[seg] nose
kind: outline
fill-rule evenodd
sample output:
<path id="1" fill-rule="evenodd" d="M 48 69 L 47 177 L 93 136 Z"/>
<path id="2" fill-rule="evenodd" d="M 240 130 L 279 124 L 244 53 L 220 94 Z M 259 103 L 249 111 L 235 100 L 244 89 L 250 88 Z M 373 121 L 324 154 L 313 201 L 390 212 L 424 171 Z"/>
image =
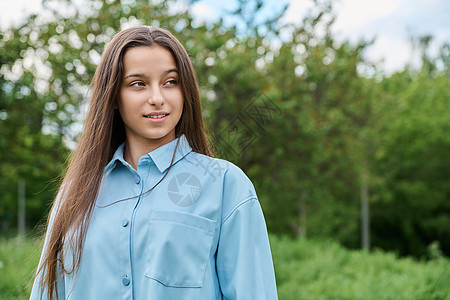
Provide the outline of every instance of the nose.
<path id="1" fill-rule="evenodd" d="M 157 106 L 161 106 L 164 104 L 165 100 L 160 87 L 155 85 L 150 90 L 148 98 L 148 103 L 151 105 Z"/>

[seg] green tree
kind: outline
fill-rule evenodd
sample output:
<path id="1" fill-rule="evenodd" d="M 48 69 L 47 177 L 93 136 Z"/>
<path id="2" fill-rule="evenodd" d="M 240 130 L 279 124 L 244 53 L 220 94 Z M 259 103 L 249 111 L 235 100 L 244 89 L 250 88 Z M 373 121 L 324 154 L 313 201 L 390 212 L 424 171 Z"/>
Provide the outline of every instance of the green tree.
<path id="1" fill-rule="evenodd" d="M 300 24 L 281 24 L 281 18 L 286 6 L 270 18 L 263 19 L 264 1 L 239 1 L 238 7 L 228 15 L 236 23 L 227 27 L 222 19 L 204 24 L 194 18 L 189 5 L 181 6 L 179 1 L 165 0 L 154 3 L 142 0 L 130 1 L 87 1 L 80 5 L 67 0 L 46 0 L 46 18 L 31 16 L 22 25 L 0 33 L 0 180 L 0 217 L 3 227 L 13 227 L 16 217 L 17 180 L 23 177 L 27 183 L 27 222 L 33 226 L 44 214 L 56 191 L 57 182 L 53 181 L 63 169 L 65 158 L 75 144 L 89 100 L 89 84 L 103 48 L 117 31 L 128 26 L 143 24 L 162 27 L 171 31 L 186 47 L 198 76 L 205 118 L 211 132 L 211 140 L 219 157 L 227 158 L 244 169 L 256 186 L 270 230 L 277 233 L 318 237 L 332 237 L 349 247 L 360 247 L 361 201 L 370 205 L 373 246 L 421 255 L 430 243 L 437 241 L 448 255 L 448 174 L 448 117 L 449 81 L 448 45 L 444 45 L 436 59 L 423 52 L 424 66 L 420 73 L 409 68 L 391 76 L 382 76 L 378 69 L 365 61 L 364 52 L 371 44 L 366 42 L 337 41 L 331 30 L 335 18 L 331 1 L 314 1 L 314 6 Z M 427 39 L 422 39 L 421 50 L 426 51 Z"/>
<path id="2" fill-rule="evenodd" d="M 395 90 L 390 90 L 395 101 L 391 107 L 396 113 L 385 125 L 382 138 L 383 150 L 377 154 L 376 171 L 383 180 L 376 188 L 376 204 L 374 208 L 374 232 L 377 245 L 382 248 L 393 249 L 402 254 L 426 255 L 428 245 L 437 241 L 447 255 L 450 251 L 449 237 L 450 233 L 450 212 L 449 199 L 450 159 L 448 152 L 450 145 L 449 133 L 450 117 L 447 113 L 450 103 L 450 86 L 449 77 L 441 72 L 432 76 L 429 72 L 429 66 L 425 66 L 417 75 L 407 72 L 396 74 L 382 83 L 388 86 L 395 82 Z"/>

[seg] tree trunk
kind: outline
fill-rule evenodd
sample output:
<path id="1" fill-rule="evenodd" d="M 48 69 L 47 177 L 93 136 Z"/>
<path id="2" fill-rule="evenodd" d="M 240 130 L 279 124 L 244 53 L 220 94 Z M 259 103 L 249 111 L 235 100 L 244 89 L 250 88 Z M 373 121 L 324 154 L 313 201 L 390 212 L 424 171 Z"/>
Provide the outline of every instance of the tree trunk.
<path id="1" fill-rule="evenodd" d="M 25 184 L 25 180 L 21 179 L 19 179 L 18 186 L 18 214 L 17 219 L 18 217 L 18 235 L 19 239 L 22 239 L 25 235 Z"/>
<path id="2" fill-rule="evenodd" d="M 362 221 L 361 234 L 362 248 L 369 250 L 370 248 L 370 224 L 369 205 L 368 182 L 368 165 L 367 160 L 368 159 L 364 158 L 362 163 L 361 174 L 361 187 L 360 191 L 361 203 L 361 223 Z"/>

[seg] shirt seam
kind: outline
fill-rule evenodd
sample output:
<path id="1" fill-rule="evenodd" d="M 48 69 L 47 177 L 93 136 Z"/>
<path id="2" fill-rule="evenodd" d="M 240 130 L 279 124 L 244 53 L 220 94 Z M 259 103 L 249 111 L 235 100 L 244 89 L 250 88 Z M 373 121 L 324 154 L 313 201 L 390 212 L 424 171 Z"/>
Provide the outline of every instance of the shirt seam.
<path id="1" fill-rule="evenodd" d="M 248 202 L 253 201 L 258 201 L 257 197 L 253 195 L 252 195 L 247 198 L 246 198 L 232 209 L 230 213 L 225 217 L 221 223 L 222 226 L 234 213 L 237 210 L 243 205 Z"/>
<path id="2" fill-rule="evenodd" d="M 155 222 L 153 221 L 161 222 L 165 222 L 175 224 L 181 224 L 181 225 L 195 229 L 201 230 L 209 234 L 210 235 L 214 235 L 214 231 L 212 231 L 204 227 L 197 226 L 195 225 L 187 224 L 181 221 L 166 220 L 160 219 L 152 219 L 148 222 L 151 223 Z M 214 223 L 214 229 L 215 227 L 215 221 Z"/>

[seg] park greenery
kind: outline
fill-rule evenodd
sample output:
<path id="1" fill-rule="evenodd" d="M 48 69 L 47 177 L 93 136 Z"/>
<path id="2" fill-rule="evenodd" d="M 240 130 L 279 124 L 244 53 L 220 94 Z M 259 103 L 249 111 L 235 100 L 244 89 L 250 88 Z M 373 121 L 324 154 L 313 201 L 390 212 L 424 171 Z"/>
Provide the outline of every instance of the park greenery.
<path id="1" fill-rule="evenodd" d="M 361 300 L 396 299 L 414 300 L 425 299 L 447 299 L 450 294 L 450 261 L 442 257 L 436 257 L 432 260 L 419 262 L 409 258 L 399 258 L 392 254 L 378 250 L 373 252 L 349 250 L 344 248 L 335 241 L 327 240 L 295 239 L 271 235 L 270 237 L 277 281 L 279 300 L 352 299 Z M 31 289 L 31 284 L 35 268 L 39 258 L 41 241 L 31 237 L 23 240 L 0 238 L 0 299 L 28 299 Z"/>
<path id="2" fill-rule="evenodd" d="M 335 17 L 331 1 L 315 0 L 313 8 L 297 23 L 285 23 L 281 17 L 286 9 L 281 9 L 268 19 L 258 17 L 264 4 L 261 0 L 239 2 L 239 7 L 233 13 L 234 26 L 221 20 L 201 23 L 194 18 L 189 6 L 180 6 L 180 1 L 87 1 L 82 7 L 67 0 L 44 0 L 45 12 L 28 17 L 22 24 L 0 31 L 0 234 L 10 234 L 17 225 L 18 180 L 26 182 L 26 225 L 31 230 L 45 218 L 58 187 L 59 179 L 77 139 L 89 99 L 89 85 L 104 46 L 120 28 L 141 24 L 163 27 L 173 32 L 186 48 L 195 67 L 200 86 L 205 119 L 216 154 L 239 165 L 255 184 L 274 243 L 274 253 L 282 299 L 303 299 L 307 292 L 351 298 L 372 299 L 363 293 L 373 293 L 375 299 L 392 299 L 390 295 L 416 292 L 417 299 L 444 299 L 442 280 L 449 282 L 448 260 L 438 257 L 450 255 L 450 48 L 450 44 L 442 44 L 438 53 L 431 54 L 429 47 L 432 36 L 412 37 L 412 46 L 421 57 L 420 67 L 407 66 L 393 74 L 387 74 L 363 55 L 373 41 L 352 42 L 335 38 L 332 28 Z M 370 218 L 370 247 L 375 253 L 346 251 L 337 244 L 354 249 L 361 247 L 361 207 L 368 209 Z M 409 259 L 395 260 L 396 255 L 432 260 L 426 263 L 416 263 Z M 335 241 L 329 244 L 312 241 L 331 238 Z M 386 254 L 376 248 L 395 253 Z"/>

